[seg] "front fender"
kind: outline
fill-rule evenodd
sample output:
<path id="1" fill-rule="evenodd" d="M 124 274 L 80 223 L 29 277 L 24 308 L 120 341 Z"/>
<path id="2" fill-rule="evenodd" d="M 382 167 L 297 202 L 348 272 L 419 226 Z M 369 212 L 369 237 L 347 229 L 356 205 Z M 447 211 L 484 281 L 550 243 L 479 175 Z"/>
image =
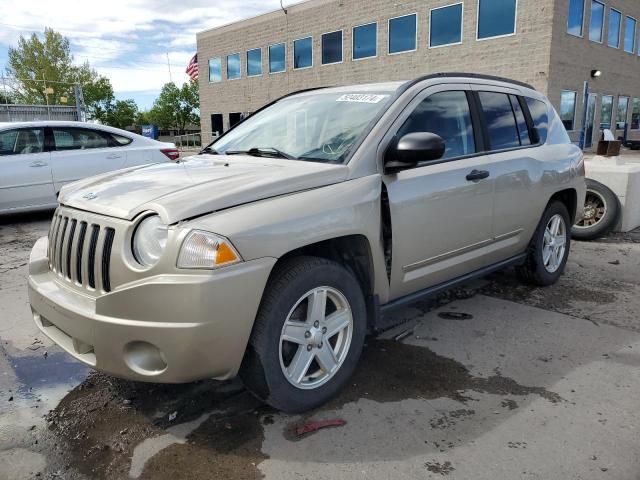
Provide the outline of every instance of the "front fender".
<path id="1" fill-rule="evenodd" d="M 272 198 L 224 210 L 189 222 L 188 226 L 217 233 L 230 239 L 245 260 L 269 257 L 279 258 L 291 251 L 317 242 L 350 235 L 362 235 L 367 238 L 372 256 L 374 272 L 374 292 L 379 295 L 381 303 L 387 300 L 388 292 L 388 283 L 381 239 L 381 180 L 378 174 L 327 186 Z"/>

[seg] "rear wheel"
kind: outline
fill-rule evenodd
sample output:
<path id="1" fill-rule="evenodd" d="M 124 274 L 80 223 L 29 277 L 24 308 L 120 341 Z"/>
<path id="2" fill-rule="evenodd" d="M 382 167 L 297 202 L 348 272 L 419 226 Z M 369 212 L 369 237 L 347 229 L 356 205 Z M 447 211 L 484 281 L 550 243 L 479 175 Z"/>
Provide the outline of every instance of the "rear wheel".
<path id="1" fill-rule="evenodd" d="M 574 225 L 571 231 L 572 237 L 579 240 L 594 240 L 607 234 L 614 228 L 618 218 L 620 209 L 618 199 L 614 192 L 601 183 L 591 179 L 586 179 L 587 188 L 584 209 L 583 218 Z"/>
<path id="2" fill-rule="evenodd" d="M 517 268 L 519 276 L 525 281 L 536 285 L 545 286 L 555 283 L 564 271 L 570 247 L 570 237 L 569 232 L 570 218 L 566 207 L 562 202 L 554 201 L 549 204 L 535 232 L 530 244 L 525 263 Z"/>
<path id="3" fill-rule="evenodd" d="M 366 310 L 362 291 L 358 282 L 351 272 L 333 261 L 311 257 L 301 257 L 287 261 L 278 267 L 267 286 L 240 374 L 247 387 L 257 396 L 275 408 L 288 412 L 302 412 L 323 404 L 338 392 L 345 384 L 355 368 L 363 346 L 366 328 Z"/>

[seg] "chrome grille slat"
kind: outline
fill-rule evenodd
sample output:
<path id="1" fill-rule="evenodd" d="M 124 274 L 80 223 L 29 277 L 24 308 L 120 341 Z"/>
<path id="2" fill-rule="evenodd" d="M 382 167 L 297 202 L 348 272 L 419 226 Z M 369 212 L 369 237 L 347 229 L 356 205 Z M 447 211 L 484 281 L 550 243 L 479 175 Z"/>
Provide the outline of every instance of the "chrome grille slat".
<path id="1" fill-rule="evenodd" d="M 72 218 L 69 230 L 69 234 L 67 240 L 67 245 L 65 251 L 65 265 L 64 272 L 67 279 L 72 280 L 72 272 L 73 272 L 71 264 L 73 255 L 72 254 L 72 249 L 73 243 L 75 239 L 75 233 L 77 220 Z"/>
<path id="2" fill-rule="evenodd" d="M 111 292 L 110 277 L 110 268 L 111 254 L 115 232 L 114 228 L 105 228 L 105 240 L 103 246 L 103 251 L 101 257 L 102 258 L 101 265 L 101 269 L 102 287 L 105 292 Z"/>
<path id="3" fill-rule="evenodd" d="M 55 251 L 55 269 L 56 273 L 61 274 L 62 250 L 62 245 L 65 233 L 66 225 L 69 217 L 62 217 L 56 238 Z"/>
<path id="4" fill-rule="evenodd" d="M 100 230 L 99 226 L 95 224 L 91 224 L 91 235 L 89 243 L 89 249 L 87 258 L 88 272 L 88 279 L 87 277 L 89 287 L 94 289 L 96 288 L 95 275 L 95 267 L 96 251 L 98 244 L 98 238 Z"/>
<path id="5" fill-rule="evenodd" d="M 76 289 L 85 289 L 96 294 L 110 292 L 112 288 L 111 274 L 112 256 L 114 249 L 115 238 L 118 238 L 116 225 L 124 223 L 108 219 L 94 218 L 89 214 L 62 206 L 54 214 L 49 231 L 49 240 L 48 253 L 50 270 L 66 283 Z"/>
<path id="6" fill-rule="evenodd" d="M 76 253 L 75 266 L 76 276 L 76 280 L 79 284 L 83 285 L 83 261 L 82 263 L 85 236 L 87 228 L 87 222 L 81 220 L 80 225 L 80 230 L 78 234 L 77 240 L 77 244 L 75 248 Z"/>
<path id="7" fill-rule="evenodd" d="M 60 219 L 59 215 L 55 214 L 52 220 L 52 223 L 49 235 L 48 255 L 49 263 L 50 268 L 53 269 L 54 261 L 54 248 L 55 238 Z"/>

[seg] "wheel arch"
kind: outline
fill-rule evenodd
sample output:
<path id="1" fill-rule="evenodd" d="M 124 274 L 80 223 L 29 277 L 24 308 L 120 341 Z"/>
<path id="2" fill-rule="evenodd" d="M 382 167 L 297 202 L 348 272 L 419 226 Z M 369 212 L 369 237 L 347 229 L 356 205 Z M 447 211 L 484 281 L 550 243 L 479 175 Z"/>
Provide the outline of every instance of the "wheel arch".
<path id="1" fill-rule="evenodd" d="M 573 188 L 569 188 L 557 192 L 552 195 L 547 204 L 547 206 L 555 201 L 559 201 L 564 204 L 567 209 L 568 210 L 572 226 L 576 219 L 577 209 L 577 191 Z"/>

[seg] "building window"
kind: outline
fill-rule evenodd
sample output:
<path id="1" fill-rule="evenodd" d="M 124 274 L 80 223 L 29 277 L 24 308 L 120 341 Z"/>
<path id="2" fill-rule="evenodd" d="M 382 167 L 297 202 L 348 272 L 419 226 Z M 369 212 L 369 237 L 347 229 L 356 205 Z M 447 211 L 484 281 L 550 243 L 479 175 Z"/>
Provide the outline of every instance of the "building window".
<path id="1" fill-rule="evenodd" d="M 430 10 L 430 30 L 429 47 L 435 47 L 462 43 L 462 31 L 463 3 L 456 4 Z"/>
<path id="2" fill-rule="evenodd" d="M 490 142 L 490 148 L 493 150 L 498 150 L 517 147 L 521 145 L 519 133 L 511 104 L 508 95 L 503 93 L 487 92 L 479 92 L 479 96 L 488 130 Z"/>
<path id="3" fill-rule="evenodd" d="M 589 32 L 589 39 L 594 42 L 603 43 L 603 28 L 604 24 L 605 8 L 604 4 L 596 0 L 591 0 L 591 14 Z"/>
<path id="4" fill-rule="evenodd" d="M 567 33 L 577 36 L 582 37 L 583 33 L 584 15 L 584 0 L 570 0 L 569 5 L 567 27 Z"/>
<path id="5" fill-rule="evenodd" d="M 626 127 L 628 113 L 629 97 L 621 96 L 618 99 L 617 111 L 616 120 L 616 127 L 619 131 Z"/>
<path id="6" fill-rule="evenodd" d="M 227 55 L 227 79 L 231 80 L 235 79 L 239 79 L 241 76 L 240 53 L 235 54 Z"/>
<path id="7" fill-rule="evenodd" d="M 352 50 L 353 60 L 358 60 L 377 56 L 377 23 L 372 23 L 353 27 L 352 38 Z"/>
<path id="8" fill-rule="evenodd" d="M 273 45 L 269 46 L 268 50 L 269 54 L 269 73 L 278 73 L 286 71 L 286 47 L 284 43 L 280 43 Z"/>
<path id="9" fill-rule="evenodd" d="M 216 57 L 218 58 L 213 58 L 209 59 L 209 82 L 219 82 L 222 80 L 222 76 L 221 57 Z"/>
<path id="10" fill-rule="evenodd" d="M 416 50 L 417 44 L 417 14 L 409 15 L 393 18 L 388 21 L 388 28 L 389 32 L 388 43 L 388 54 L 394 54 L 412 51 Z"/>
<path id="11" fill-rule="evenodd" d="M 631 119 L 631 129 L 635 130 L 639 130 L 640 128 L 640 98 L 634 98 L 633 101 L 633 105 Z"/>
<path id="12" fill-rule="evenodd" d="M 338 31 L 322 34 L 321 39 L 321 44 L 322 64 L 325 65 L 343 62 L 343 34 L 342 29 Z"/>
<path id="13" fill-rule="evenodd" d="M 636 44 L 636 27 L 637 23 L 635 19 L 631 17 L 627 16 L 625 20 L 625 29 L 624 46 L 624 50 L 629 53 L 634 53 Z"/>
<path id="14" fill-rule="evenodd" d="M 247 76 L 257 76 L 262 75 L 262 52 L 261 48 L 258 48 L 247 51 Z"/>
<path id="15" fill-rule="evenodd" d="M 609 14 L 608 33 L 608 46 L 615 48 L 620 48 L 620 41 L 621 25 L 622 15 L 618 10 L 611 9 Z"/>
<path id="16" fill-rule="evenodd" d="M 612 120 L 613 100 L 613 95 L 603 95 L 602 98 L 601 114 L 600 119 L 600 129 L 610 129 Z"/>
<path id="17" fill-rule="evenodd" d="M 505 36 L 514 34 L 516 30 L 516 22 L 517 0 L 478 0 L 477 37 L 478 40 Z"/>
<path id="18" fill-rule="evenodd" d="M 215 136 L 220 136 L 223 132 L 223 116 L 224 115 L 215 113 L 210 115 L 211 121 L 211 127 L 212 135 Z"/>
<path id="19" fill-rule="evenodd" d="M 574 91 L 561 91 L 560 110 L 560 116 L 563 123 L 567 131 L 571 131 L 575 129 L 576 103 L 577 93 Z"/>
<path id="20" fill-rule="evenodd" d="M 313 66 L 313 52 L 312 37 L 306 37 L 298 40 L 294 40 L 293 44 L 294 56 L 294 69 L 299 69 L 308 68 Z"/>

